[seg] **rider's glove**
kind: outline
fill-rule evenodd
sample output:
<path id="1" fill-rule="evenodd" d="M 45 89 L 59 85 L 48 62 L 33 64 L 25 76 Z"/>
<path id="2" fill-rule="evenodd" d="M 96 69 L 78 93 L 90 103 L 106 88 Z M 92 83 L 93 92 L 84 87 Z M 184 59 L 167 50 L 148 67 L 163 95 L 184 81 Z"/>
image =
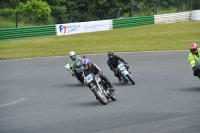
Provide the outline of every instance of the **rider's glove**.
<path id="1" fill-rule="evenodd" d="M 195 71 L 196 71 L 196 67 L 194 66 L 191 68 Z"/>
<path id="2" fill-rule="evenodd" d="M 103 76 L 103 72 L 100 71 L 98 74 L 99 76 Z"/>

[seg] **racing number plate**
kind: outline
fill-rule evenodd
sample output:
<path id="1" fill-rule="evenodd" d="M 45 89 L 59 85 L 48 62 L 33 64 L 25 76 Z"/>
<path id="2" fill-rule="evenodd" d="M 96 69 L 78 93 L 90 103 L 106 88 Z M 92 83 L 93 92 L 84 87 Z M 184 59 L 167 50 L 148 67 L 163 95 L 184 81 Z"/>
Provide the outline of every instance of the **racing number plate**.
<path id="1" fill-rule="evenodd" d="M 85 79 L 87 83 L 91 82 L 93 80 L 93 76 L 91 74 L 89 75 L 85 78 Z"/>
<path id="2" fill-rule="evenodd" d="M 117 67 L 121 70 L 123 70 L 125 68 L 123 64 L 121 64 Z"/>

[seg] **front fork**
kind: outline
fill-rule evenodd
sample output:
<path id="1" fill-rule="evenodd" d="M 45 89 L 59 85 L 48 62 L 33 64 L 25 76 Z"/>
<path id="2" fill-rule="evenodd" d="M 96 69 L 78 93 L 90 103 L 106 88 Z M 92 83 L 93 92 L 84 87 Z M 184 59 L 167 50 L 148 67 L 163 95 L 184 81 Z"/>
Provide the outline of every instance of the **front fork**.
<path id="1" fill-rule="evenodd" d="M 127 75 L 128 74 L 129 74 L 128 70 L 127 69 L 120 71 L 118 68 L 118 72 L 119 74 L 122 78 L 127 80 L 128 82 L 128 79 L 126 75 Z M 125 73 L 121 71 L 127 71 L 127 72 L 125 76 L 123 73 Z"/>
<path id="2" fill-rule="evenodd" d="M 103 93 L 102 89 L 99 83 L 95 81 L 95 84 L 90 84 L 91 88 L 91 90 L 95 89 L 96 87 L 94 86 L 97 86 L 99 91 L 102 93 Z"/>

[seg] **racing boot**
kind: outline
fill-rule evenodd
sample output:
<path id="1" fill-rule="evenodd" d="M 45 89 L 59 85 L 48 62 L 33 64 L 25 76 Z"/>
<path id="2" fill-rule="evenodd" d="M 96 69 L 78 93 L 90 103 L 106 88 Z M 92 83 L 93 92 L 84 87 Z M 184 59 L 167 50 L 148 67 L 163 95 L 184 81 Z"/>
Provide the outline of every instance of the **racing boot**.
<path id="1" fill-rule="evenodd" d="M 197 71 L 193 71 L 193 75 L 196 76 L 200 79 L 200 76 L 199 76 Z"/>
<path id="2" fill-rule="evenodd" d="M 119 82 L 121 82 L 121 77 L 119 75 L 118 78 Z"/>

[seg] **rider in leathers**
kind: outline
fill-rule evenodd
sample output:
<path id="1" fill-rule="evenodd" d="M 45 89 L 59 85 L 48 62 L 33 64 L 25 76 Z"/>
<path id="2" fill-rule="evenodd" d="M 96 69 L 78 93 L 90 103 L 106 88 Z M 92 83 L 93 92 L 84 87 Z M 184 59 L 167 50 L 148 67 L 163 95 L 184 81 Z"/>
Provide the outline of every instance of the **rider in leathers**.
<path id="1" fill-rule="evenodd" d="M 197 44 L 196 43 L 192 43 L 190 46 L 190 52 L 188 56 L 188 60 L 190 64 L 190 66 L 193 70 L 193 74 L 194 76 L 198 76 L 199 78 L 199 76 L 196 69 L 195 64 L 200 58 L 200 49 L 199 49 Z"/>
<path id="2" fill-rule="evenodd" d="M 113 51 L 109 51 L 108 54 L 108 58 L 107 63 L 110 68 L 114 73 L 115 76 L 119 78 L 118 79 L 120 82 L 121 80 L 119 73 L 116 71 L 117 65 L 118 67 L 119 61 L 120 61 L 124 63 L 126 68 L 127 68 L 128 71 L 129 67 L 126 61 L 120 57 L 116 55 L 115 55 Z"/>
<path id="3" fill-rule="evenodd" d="M 82 58 L 78 56 L 77 56 L 75 52 L 74 51 L 70 51 L 69 54 L 70 58 L 69 61 L 70 69 L 73 73 L 72 76 L 77 75 L 76 70 L 75 72 L 76 66 L 76 62 L 80 60 L 81 62 Z M 82 83 L 83 83 L 82 79 L 80 78 L 82 77 L 76 76 L 78 80 Z"/>
<path id="4" fill-rule="evenodd" d="M 115 90 L 111 83 L 110 82 L 104 74 L 103 76 L 103 73 L 97 65 L 93 63 L 91 63 L 89 59 L 86 59 L 82 60 L 82 65 L 84 68 L 84 73 L 83 71 L 84 77 L 87 77 L 89 74 L 94 73 L 92 74 L 97 75 L 98 74 L 102 81 L 103 79 L 110 88 L 112 92 L 113 91 Z M 86 84 L 83 85 L 86 86 Z M 90 85 L 89 87 L 91 87 Z"/>
<path id="5" fill-rule="evenodd" d="M 81 60 L 83 59 L 75 54 L 77 53 L 73 52 L 75 51 L 70 51 L 69 54 L 70 57 L 69 62 L 70 67 L 71 71 L 75 71 L 73 70 L 76 69 L 76 63 L 75 65 L 76 61 Z"/>

